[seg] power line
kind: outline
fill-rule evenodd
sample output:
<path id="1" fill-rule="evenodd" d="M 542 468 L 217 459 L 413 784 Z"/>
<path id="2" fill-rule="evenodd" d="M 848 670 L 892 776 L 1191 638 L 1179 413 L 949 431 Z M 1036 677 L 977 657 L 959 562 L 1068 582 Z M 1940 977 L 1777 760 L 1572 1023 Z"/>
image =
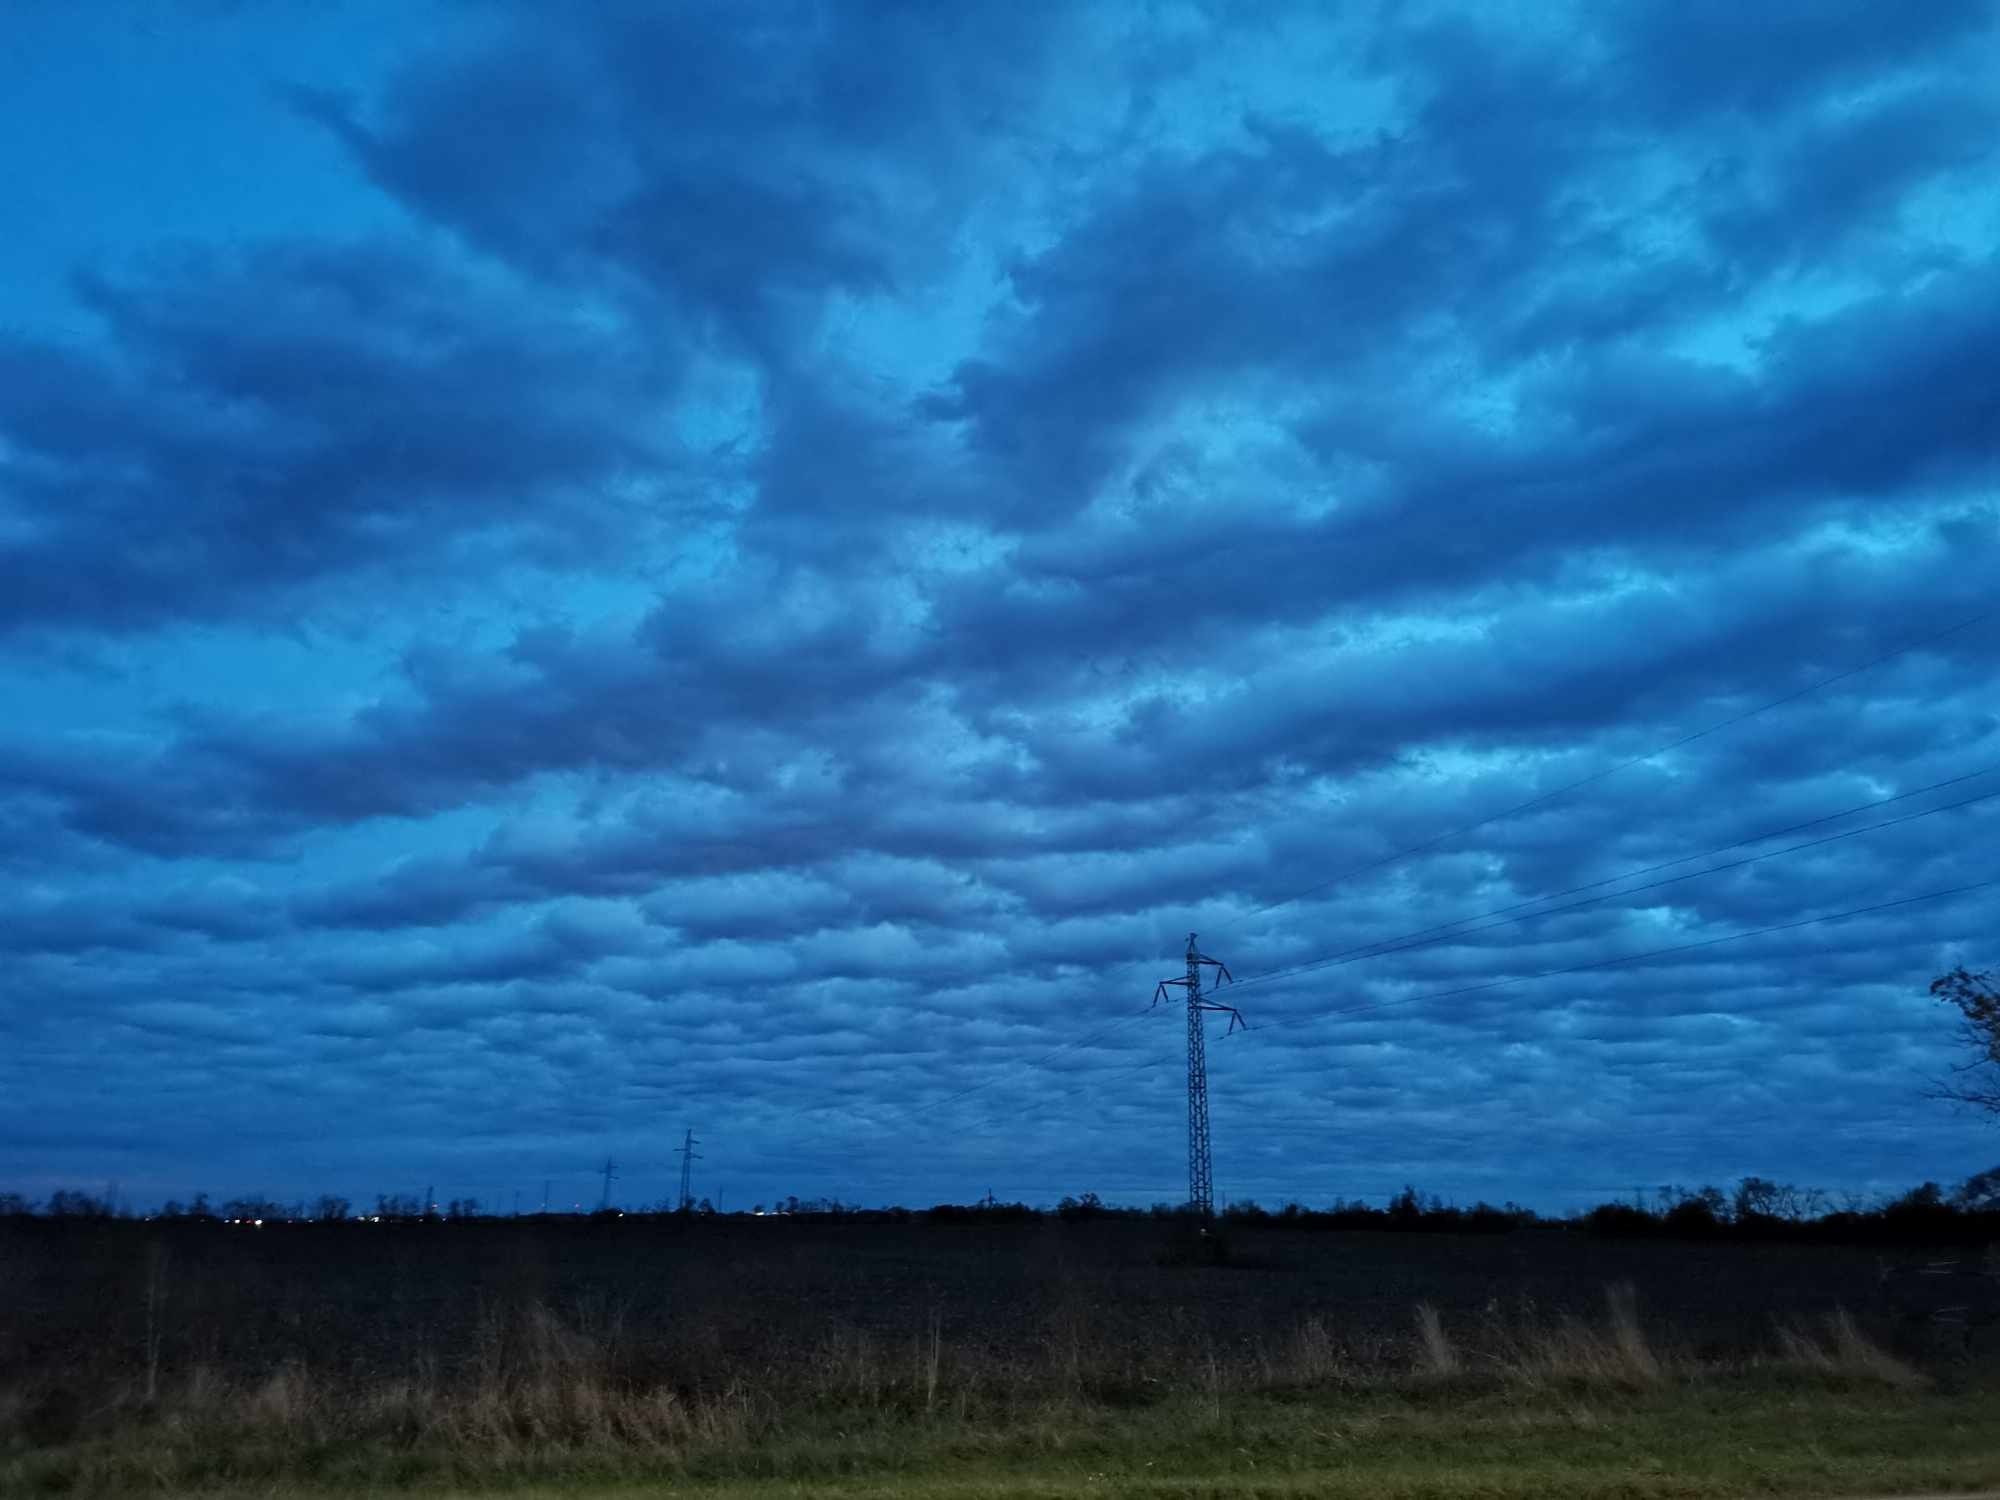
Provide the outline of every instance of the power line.
<path id="1" fill-rule="evenodd" d="M 1357 961 L 1361 958 L 1380 956 L 1449 941 L 1538 917 L 1559 915 L 1616 896 L 1628 896 L 1683 880 L 1716 873 L 1773 858 L 1837 840 L 1879 830 L 1940 812 L 1952 810 L 2000 796 L 2000 792 L 1989 793 L 1897 818 L 1886 820 L 1863 828 L 1848 830 L 1820 839 L 1805 841 L 1796 845 L 1724 864 L 1636 887 L 1631 887 L 1621 891 L 1612 892 L 1564 907 L 1546 908 L 1511 918 L 1507 921 L 1487 922 L 1485 918 L 1500 916 L 1517 911 L 1524 906 L 1534 905 L 1540 902 L 1558 899 L 1562 896 L 1629 879 L 1636 875 L 1649 873 L 1655 870 L 1670 868 L 1674 865 L 1709 856 L 1735 848 L 1757 843 L 1784 833 L 1820 825 L 1876 807 L 1887 805 L 1929 792 L 1960 784 L 2000 769 L 1996 767 L 1989 767 L 1908 791 L 1789 825 L 1745 838 L 1708 850 L 1624 872 L 1620 874 L 1512 904 L 1478 916 L 1459 919 L 1453 922 L 1418 930 L 1401 938 L 1382 939 L 1355 949 L 1347 950 L 1283 970 L 1272 971 L 1247 978 L 1244 984 L 1267 982 L 1346 961 Z M 1503 979 L 1420 996 L 1408 997 L 1402 1000 L 1385 1002 L 1323 1013 L 1326 1017 L 1335 1017 L 1352 1014 L 1359 1014 L 1404 1004 L 1418 1003 L 1427 999 L 1446 998 L 1462 994 L 1473 993 L 1535 978 L 1555 977 L 1564 974 L 1617 965 L 1695 948 L 1738 940 L 1771 932 L 1811 925 L 1820 922 L 1829 921 L 1929 899 L 1933 899 L 1967 890 L 1977 889 L 1982 887 L 1975 885 L 1905 899 L 1857 909 L 1851 912 L 1839 913 L 1792 923 L 1780 924 L 1743 933 L 1641 954 L 1622 956 L 1608 960 L 1546 971 L 1542 974 L 1514 976 Z M 937 1113 L 1005 1081 L 1010 1077 L 1017 1076 L 1020 1070 L 1038 1068 L 1062 1053 L 1105 1038 L 1135 1021 L 1143 1018 L 1150 1012 L 1143 1010 L 1120 1017 L 1112 1023 L 1084 1036 L 1068 1039 L 1035 1058 L 1013 1061 L 1004 1065 L 1004 1072 L 942 1098 L 901 1112 L 890 1120 L 869 1122 L 878 1130 L 898 1129 L 918 1121 L 928 1115 Z M 1172 1060 L 1164 1058 L 1150 1060 L 1120 1069 L 1084 1083 L 1075 1088 L 1059 1092 L 1053 1095 L 1043 1094 L 1044 1099 L 1069 1097 L 1084 1090 L 1100 1086 L 1105 1080 L 1160 1065 Z M 1301 1024 L 1305 1021 L 1320 1019 L 1319 1015 L 1270 1022 L 1250 1029 L 1265 1030 L 1278 1026 Z M 858 1114 L 851 1106 L 838 1111 L 851 1115 Z M 1961 629 L 1977 620 L 1965 621 L 1951 629 Z M 609 1172 L 607 1170 L 605 1199 L 608 1203 Z M 1742 719 L 1762 710 L 1753 710 L 1737 717 Z M 1866 670 L 1865 666 L 1853 669 L 1847 675 Z M 1923 642 L 1918 642 L 1900 649 L 1906 651 Z M 1812 689 L 1807 689 L 1791 696 L 1795 698 Z M 686 1198 L 686 1189 L 684 1184 L 682 1198 Z M 1470 926 L 1474 923 L 1484 923 L 1479 926 Z M 1839 680 L 1831 677 L 1827 682 Z M 1876 661 L 1889 659 L 1885 656 Z M 1496 817 L 1506 815 L 1496 813 Z M 1455 932 L 1451 929 L 1464 929 Z M 1723 726 L 1711 726 L 1712 729 Z M 607 1160 L 607 1169 L 611 1166 Z M 1775 700 L 1780 702 L 1789 700 Z"/>
<path id="2" fill-rule="evenodd" d="M 1424 929 L 1408 936 L 1415 940 L 1387 939 L 1284 970 L 1274 971 L 1244 980 L 1244 984 L 1266 982 L 1348 962 L 1440 945 L 1461 938 L 1530 920 L 1572 912 L 1616 896 L 1626 896 L 1741 867 L 2000 797 L 1998 790 L 1779 849 L 1565 905 L 1546 908 L 1487 923 L 1483 917 L 1465 918 L 1444 927 L 1465 929 L 1432 936 L 1441 929 Z M 1071 1039 L 1035 1058 L 1012 1061 L 993 1077 L 942 1098 L 901 1112 L 890 1119 L 869 1122 L 876 1130 L 900 1130 L 1019 1075 L 1023 1069 L 1034 1070 L 1068 1050 L 1100 1040 L 1149 1015 L 1151 1008 L 1127 1015 L 1083 1037 Z M 1477 992 L 1531 979 L 1584 971 L 1738 939 L 1885 908 L 1878 906 L 1785 924 L 1673 948 L 1547 971 L 1543 974 L 1517 976 L 1406 999 L 1325 1013 L 1331 1016 L 1365 1013 L 1372 1010 Z M 1547 900 L 1699 858 L 1842 817 L 1976 779 L 2000 768 L 1991 767 L 1892 796 L 1744 839 L 1711 850 L 1635 870 L 1535 899 Z M 1063 1099 L 1127 1074 L 1163 1064 L 1170 1059 L 1156 1059 L 1114 1070 L 1067 1090 L 1041 1096 L 1045 1099 Z M 1274 1026 L 1300 1024 L 1300 1017 L 1243 1029 L 1267 1030 Z M 1529 902 L 1499 909 L 1484 916 L 1501 916 Z M 974 1124 L 996 1117 L 990 1112 L 975 1117 Z M 1953 892 L 1943 892 L 1907 900 L 1918 901 Z M 851 1115 L 858 1113 L 850 1107 L 839 1111 Z M 1885 907 L 1907 903 L 1890 902 Z"/>
<path id="3" fill-rule="evenodd" d="M 887 1120 L 868 1118 L 852 1105 L 836 1105 L 798 1111 L 796 1119 L 829 1112 L 855 1119 L 865 1127 L 880 1131 L 902 1130 L 961 1101 L 1017 1076 L 1021 1069 L 1038 1067 L 1064 1052 L 1103 1039 L 1154 1013 L 1152 1006 L 1121 1016 L 1115 1021 L 1081 1037 L 1069 1039 L 1035 1058 L 1007 1062 L 1002 1073 L 945 1097 L 899 1112 Z M 1043 1106 L 1102 1088 L 1111 1081 L 1180 1061 L 1175 1053 L 1131 1063 L 1091 1077 L 1066 1089 L 1038 1091 L 1036 1096 Z M 965 1128 L 975 1128 L 999 1120 L 1001 1111 L 989 1109 L 960 1124 Z M 1020 1105 L 1011 1099 L 1005 1107 L 1018 1115 Z"/>
<path id="4" fill-rule="evenodd" d="M 1060 1043 L 1040 1056 L 1028 1059 L 1013 1059 L 1003 1064 L 1009 1071 L 963 1089 L 941 1099 L 914 1106 L 879 1124 L 878 1128 L 896 1128 L 913 1122 L 1006 1081 L 1021 1069 L 1035 1069 L 1065 1052 L 1104 1039 L 1137 1021 L 1145 1019 L 1152 1011 L 1149 1007 L 1125 1015 L 1092 1033 Z"/>
<path id="5" fill-rule="evenodd" d="M 1403 1006 L 1487 991 L 1519 983 L 1596 970 L 1731 943 L 1777 932 L 1792 930 L 1962 894 L 1999 885 L 2000 878 L 1919 894 L 1830 914 L 1780 923 L 1732 934 L 1625 955 L 1412 996 L 1281 1019 L 1242 1029 L 1249 1031 L 1264 1031 L 1353 1015 L 1367 1014 Z"/>
<path id="6" fill-rule="evenodd" d="M 1656 757 L 1704 738 L 1776 708 L 1795 701 L 1866 672 L 1898 657 L 1954 635 L 1993 617 L 1999 611 L 1986 610 L 1881 654 L 1864 663 L 1821 679 L 1793 692 L 1783 695 L 1674 739 L 1652 750 L 1455 828 L 1447 830 L 1428 839 L 1393 852 L 1380 858 L 1357 866 L 1280 899 L 1255 908 L 1248 914 L 1253 916 L 1274 910 L 1358 875 L 1435 847 L 1447 841 L 1544 804 Z M 1625 873 L 1621 875 L 1535 898 L 1527 902 L 1518 902 L 1485 914 L 1419 930 L 1400 939 L 1380 940 L 1357 949 L 1352 949 L 1285 970 L 1273 971 L 1246 978 L 1245 983 L 1265 982 L 1327 966 L 1353 958 L 1380 956 L 1428 944 L 1415 939 L 1424 939 L 1440 933 L 1436 940 L 1441 942 L 1506 925 L 1511 922 L 1487 922 L 1486 918 L 1503 916 L 1520 908 L 1617 881 L 1716 853 L 1811 826 L 1875 806 L 1883 805 L 1919 793 L 1911 792 L 1812 820 L 1704 852 Z M 956 1092 L 941 1099 L 904 1111 L 889 1121 L 876 1122 L 878 1129 L 893 1129 L 915 1122 L 927 1115 L 936 1113 L 999 1084 L 1011 1076 L 1017 1076 L 1021 1068 L 1038 1068 L 1067 1050 L 1088 1045 L 1141 1018 L 1145 1013 L 1141 1012 L 1136 1015 L 1127 1016 L 1084 1037 L 1068 1039 L 1036 1058 L 1016 1061 L 1006 1065 L 1005 1072 Z M 1659 950 L 1658 954 L 1633 955 L 1596 964 L 1549 971 L 1543 976 L 1518 976 L 1458 990 L 1442 992 L 1430 997 L 1421 996 L 1387 1004 L 1412 1003 L 1427 998 L 1441 998 L 1448 995 L 1469 993 L 1534 977 L 1546 977 L 1624 962 L 1681 950 L 1677 949 Z M 1770 852 L 1766 854 L 1674 878 L 1675 880 L 1693 878 L 1803 849 L 1828 840 L 1812 841 L 1784 850 Z M 1858 915 L 1865 911 L 1883 909 L 1879 907 L 1858 909 L 1854 912 L 1809 920 L 1803 923 L 1785 924 L 1711 941 L 1727 942 L 1789 927 L 1807 925 L 1817 921 L 1834 920 L 1843 915 Z M 1566 908 L 1552 908 L 1526 914 L 1510 920 L 1525 921 L 1537 916 L 1550 916 L 1593 903 L 1580 902 Z M 1614 894 L 1631 894 L 1673 882 L 1663 881 L 1591 899 L 1596 900 L 1607 899 Z M 1974 772 L 1965 777 L 1955 778 L 1918 791 L 1931 790 L 1954 784 L 1986 772 Z M 1833 837 L 1845 837 L 1883 827 L 1909 819 L 1893 819 L 1869 829 L 1853 830 Z M 1275 1021 L 1254 1028 L 1263 1031 L 1279 1025 L 1296 1024 L 1296 1021 Z M 606 1160 L 604 1199 L 607 1203 L 611 1164 Z M 1943 892 L 1924 897 L 1907 898 L 1911 901 L 1929 899 L 1952 892 Z M 1487 923 L 1483 926 L 1470 927 L 1468 931 L 1453 932 L 1452 929 L 1467 929 L 1471 923 Z M 1330 1014 L 1350 1014 L 1356 1011 L 1338 1011 Z M 1158 1065 L 1150 1062 L 1138 1066 L 1147 1067 Z M 1950 810 L 1938 807 L 1930 812 Z M 1884 904 L 1890 906 L 1906 903 L 1896 902 Z M 1963 801 L 1952 807 L 1967 805 Z M 1912 816 L 1929 816 L 1926 812 Z M 1967 801 L 1978 801 L 1984 798 L 1974 798 Z M 1363 1009 L 1381 1008 L 1372 1006 Z M 842 1112 L 854 1113 L 851 1109 Z"/>
<path id="7" fill-rule="evenodd" d="M 1990 766 L 1907 791 L 1765 831 L 1712 848 L 1549 893 L 1469 917 L 1361 945 L 1292 966 L 1244 978 L 1244 985 L 1270 982 L 1344 963 L 1432 946 L 1535 918 L 1564 914 L 1612 897 L 1635 894 L 1684 880 L 1720 872 L 1986 800 L 2000 794 L 1990 793 L 1766 853 L 1559 907 L 1547 907 L 1502 921 L 1487 921 L 1542 903 L 1763 841 L 1974 780 L 2000 770 L 2000 766 Z M 1105 1039 L 1151 1014 L 1151 1007 L 1126 1014 L 1083 1036 L 1068 1039 L 1032 1058 L 1005 1060 L 993 1076 L 940 1098 L 898 1112 L 887 1120 L 863 1121 L 878 1131 L 902 1129 L 1043 1066 L 1065 1052 Z M 1060 1099 L 1140 1069 L 1163 1065 L 1161 1059 L 1099 1075 L 1095 1081 L 1042 1097 Z M 860 1118 L 853 1106 L 836 1106 L 836 1112 Z M 991 1113 L 975 1117 L 975 1123 L 992 1117 Z"/>
<path id="8" fill-rule="evenodd" d="M 1735 942 L 1782 931 L 1795 930 L 1999 886 L 2000 878 L 1928 892 L 1818 916 L 1769 925 L 1747 931 L 1630 954 L 1391 1000 L 1335 1009 L 1243 1027 L 1247 1031 L 1263 1031 L 1364 1014 L 1500 988 L 1519 983 L 1609 968 Z M 1130 1064 L 1082 1082 L 1070 1088 L 1040 1095 L 1043 1104 L 1102 1089 L 1111 1080 L 1180 1061 L 1173 1053 Z M 974 1118 L 974 1126 L 992 1115 Z M 949 1100 L 927 1108 L 938 1109 Z"/>
<path id="9" fill-rule="evenodd" d="M 1769 711 L 1866 672 L 1889 661 L 1960 632 L 1993 617 L 1998 611 L 1989 609 L 1903 645 L 1859 665 L 1679 737 L 1645 753 L 1381 857 L 1350 868 L 1326 880 L 1250 910 L 1245 917 L 1260 915 L 1287 905 L 1356 876 L 1380 868 L 1538 806 Z"/>
<path id="10" fill-rule="evenodd" d="M 1093 1076 L 1066 1089 L 1038 1092 L 1037 1099 L 1045 1105 L 1084 1093 L 1100 1090 L 1109 1082 L 1146 1070 L 1180 1062 L 1180 1055 L 1176 1053 L 1158 1056 L 1122 1066 Z M 920 1114 L 933 1113 L 973 1091 L 969 1090 L 923 1107 L 921 1111 L 886 1121 L 865 1120 L 851 1107 L 833 1107 L 833 1112 L 853 1117 L 879 1130 L 903 1128 Z M 997 1121 L 1001 1116 L 1001 1110 L 990 1109 L 961 1123 L 964 1128 L 974 1128 Z M 1010 1099 L 1004 1107 L 1019 1119 L 1020 1104 Z"/>
<path id="11" fill-rule="evenodd" d="M 1277 970 L 1245 978 L 1243 986 L 1266 983 L 1333 966 L 1445 944 L 1510 925 L 1570 913 L 1601 902 L 1731 870 L 1895 826 L 2000 797 L 2000 791 L 1992 791 L 1928 809 L 1635 886 L 1607 892 L 1565 905 L 1520 913 L 1522 907 L 1616 882 L 1769 838 L 1790 829 L 1764 834 L 1713 850 L 1649 866 L 1501 908 L 1485 914 L 1362 945 Z M 1797 828 L 1811 826 L 1990 773 L 1992 768 L 1793 826 Z"/>
<path id="12" fill-rule="evenodd" d="M 1107 1082 L 1154 1068 L 1166 1066 L 1181 1061 L 1180 1053 L 1171 1053 L 1122 1066 L 1062 1090 L 1039 1095 L 1044 1102 L 1051 1102 L 1098 1090 Z M 997 1118 L 997 1113 L 990 1110 L 987 1114 L 975 1117 L 970 1123 L 975 1125 L 985 1123 Z"/>
<path id="13" fill-rule="evenodd" d="M 1245 983 L 1265 982 L 1345 961 L 1389 954 L 1429 945 L 1420 940 L 1436 936 L 1436 941 L 1442 942 L 1541 916 L 1553 916 L 1619 895 L 1629 895 L 1677 881 L 1715 873 L 1844 838 L 1986 799 L 1974 798 L 1903 818 L 1886 820 L 1868 828 L 1846 831 L 1826 839 L 1807 841 L 1794 846 L 1646 885 L 1613 892 L 1565 907 L 1547 908 L 1512 918 L 1508 921 L 1489 922 L 1487 918 L 1508 916 L 1522 908 L 1611 884 L 1672 866 L 1798 831 L 1859 812 L 1960 783 L 1999 768 L 1989 768 L 1985 771 L 1974 772 L 1918 789 L 1777 829 L 1699 853 L 1660 863 L 1509 905 L 1481 915 L 1423 929 L 1400 938 L 1381 940 L 1284 970 L 1274 971 L 1246 978 Z M 1256 908 L 1249 915 L 1257 915 L 1276 909 L 1354 876 L 1437 846 L 1449 840 L 1541 805 L 1637 765 L 1861 674 L 1896 658 L 1949 637 L 1991 618 L 2000 611 L 1987 610 L 1904 644 L 1856 666 L 1823 678 L 1793 692 L 1783 695 L 1679 737 L 1643 754 L 1524 801 L 1347 871 L 1281 899 Z M 1062 1052 L 1100 1039 L 1136 1018 L 1128 1017 L 1085 1038 L 1068 1040 L 1038 1058 L 1010 1064 L 1004 1073 L 959 1091 L 941 1100 L 904 1112 L 893 1124 L 910 1123 L 944 1109 L 997 1085 L 1023 1068 L 1038 1068 Z M 1256 1028 L 1262 1030 L 1283 1021 Z"/>

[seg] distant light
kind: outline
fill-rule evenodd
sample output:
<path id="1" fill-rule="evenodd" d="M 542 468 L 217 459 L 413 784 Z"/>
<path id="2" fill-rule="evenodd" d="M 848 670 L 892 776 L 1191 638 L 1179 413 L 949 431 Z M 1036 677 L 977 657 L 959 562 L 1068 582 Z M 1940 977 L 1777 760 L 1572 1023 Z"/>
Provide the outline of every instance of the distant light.
<path id="1" fill-rule="evenodd" d="M 252 1221 L 255 1227 L 262 1227 L 264 1223 L 263 1219 L 260 1218 Z"/>

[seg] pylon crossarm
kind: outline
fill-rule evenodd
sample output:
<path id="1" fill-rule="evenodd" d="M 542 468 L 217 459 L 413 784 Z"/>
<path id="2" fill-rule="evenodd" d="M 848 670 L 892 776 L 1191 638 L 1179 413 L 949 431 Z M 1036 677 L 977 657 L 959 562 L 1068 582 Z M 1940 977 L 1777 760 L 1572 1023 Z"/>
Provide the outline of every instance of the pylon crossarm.
<path id="1" fill-rule="evenodd" d="M 1198 1008 L 1204 1011 L 1228 1014 L 1232 1018 L 1225 1034 L 1230 1034 L 1240 1026 L 1247 1030 L 1247 1023 L 1235 1007 L 1203 1000 L 1197 1002 Z"/>
<path id="2" fill-rule="evenodd" d="M 1166 991 L 1169 985 L 1186 987 L 1188 981 L 1184 979 L 1168 979 L 1160 981 L 1157 987 L 1153 1003 L 1156 1007 L 1163 1000 L 1168 998 Z"/>

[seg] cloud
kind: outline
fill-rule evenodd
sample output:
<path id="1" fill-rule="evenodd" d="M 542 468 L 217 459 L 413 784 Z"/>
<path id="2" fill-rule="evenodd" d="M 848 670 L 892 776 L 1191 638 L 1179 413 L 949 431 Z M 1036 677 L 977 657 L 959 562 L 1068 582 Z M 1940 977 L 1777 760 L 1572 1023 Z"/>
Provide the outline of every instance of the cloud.
<path id="1" fill-rule="evenodd" d="M 611 277 L 660 300 L 692 337 L 711 338 L 775 367 L 792 359 L 791 344 L 830 296 L 895 290 L 918 265 L 908 230 L 931 221 L 928 199 L 949 198 L 952 175 L 974 163 L 981 138 L 1035 87 L 1034 60 L 1059 29 L 1025 13 L 922 17 L 895 7 L 861 7 L 833 27 L 806 7 L 750 24 L 724 7 L 604 6 L 589 26 L 554 25 L 528 8 L 500 40 L 471 52 L 413 63 L 389 90 L 376 124 L 362 120 L 351 102 L 320 91 L 294 90 L 293 107 L 334 133 L 378 184 L 420 216 L 448 226 L 470 243 L 550 276 Z"/>
<path id="2" fill-rule="evenodd" d="M 0 547 L 0 629 L 72 627 L 124 630 L 269 611 L 328 582 L 390 580 L 492 559 L 579 560 L 632 519 L 613 492 L 622 475 L 674 465 L 669 445 L 646 439 L 645 410 L 670 389 L 672 357 L 623 348 L 475 282 L 412 245 L 300 243 L 172 258 L 143 277 L 80 276 L 78 294 L 105 325 L 112 349 L 94 354 L 0 342 L 0 434 L 11 447 L 10 487 L 29 524 Z"/>
<path id="3" fill-rule="evenodd" d="M 1766 111 L 1796 106 L 1804 100 L 1919 66 L 1967 38 L 1991 31 L 1995 14 L 1987 0 L 1951 0 L 1916 11 L 1894 12 L 1853 0 L 1827 5 L 1785 0 L 1749 14 L 1716 0 L 1685 4 L 1646 0 L 1617 11 L 1603 36 L 1620 75 L 1640 87 L 1644 100 L 1661 115 L 1675 120 L 1700 110 Z"/>
<path id="4" fill-rule="evenodd" d="M 383 82 L 278 89 L 271 119 L 307 123 L 373 215 L 350 232 L 166 246 L 112 233 L 67 271 L 80 333 L 0 339 L 0 865 L 21 890 L 0 943 L 0 1114 L 0 1174 L 35 1192 L 118 1173 L 135 1193 L 412 1190 L 492 1200 L 618 1154 L 635 1202 L 674 1184 L 660 1121 L 705 1121 L 733 1197 L 1176 1196 L 1182 1020 L 1146 1005 L 1193 929 L 1235 969 L 1252 1031 L 1213 1044 L 1219 1174 L 1234 1197 L 1437 1190 L 1566 1206 L 1645 1182 L 1764 1174 L 1872 1191 L 1985 1166 L 1981 1136 L 1917 1098 L 1950 1049 L 1923 984 L 1977 952 L 1985 895 L 1858 910 L 1986 879 L 1995 804 L 1957 806 L 2000 761 L 1991 679 L 2000 273 L 1980 192 L 1993 167 L 1989 6 L 1554 9 L 1509 19 L 1453 4 L 1361 14 L 709 7 L 606 6 L 556 24 L 532 6 L 390 37 Z"/>

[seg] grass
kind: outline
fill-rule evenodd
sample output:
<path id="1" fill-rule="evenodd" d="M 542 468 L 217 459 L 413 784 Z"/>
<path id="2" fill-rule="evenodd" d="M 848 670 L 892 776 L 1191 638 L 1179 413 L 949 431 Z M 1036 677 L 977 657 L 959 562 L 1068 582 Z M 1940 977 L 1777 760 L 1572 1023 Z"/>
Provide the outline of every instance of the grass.
<path id="1" fill-rule="evenodd" d="M 1121 1411 L 1061 1401 L 1022 1410 L 1001 1422 L 986 1413 L 916 1421 L 903 1414 L 833 1408 L 801 1417 L 756 1438 L 675 1451 L 565 1449 L 530 1466 L 467 1466 L 448 1451 L 328 1455 L 314 1472 L 143 1472 L 133 1448 L 100 1471 L 9 1475 L 9 1495 L 73 1491 L 293 1495 L 419 1487 L 424 1493 L 631 1494 L 660 1491 L 726 1495 L 1064 1495 L 1671 1496 L 1883 1494 L 2000 1483 L 2000 1425 L 1987 1398 L 1748 1377 L 1634 1393 L 1403 1392 L 1229 1395 L 1218 1406 L 1197 1395 Z M 239 1447 L 238 1462 L 260 1457 Z"/>
<path id="2" fill-rule="evenodd" d="M 713 1494 L 950 1494 L 1510 1496 L 1858 1493 L 2000 1484 L 2000 1409 L 1985 1389 L 1946 1390 L 1872 1341 L 1847 1314 L 1783 1331 L 1764 1355 L 1716 1363 L 1653 1345 L 1631 1286 L 1612 1285 L 1597 1318 L 1490 1313 L 1457 1330 L 1430 1304 L 1417 1307 L 1395 1365 L 1372 1346 L 1359 1358 L 1322 1319 L 1308 1319 L 1253 1350 L 1207 1348 L 1166 1374 L 1144 1374 L 1097 1341 L 1076 1309 L 1036 1345 L 1005 1355 L 953 1346 L 933 1316 L 896 1341 L 850 1330 L 796 1351 L 795 1359 L 713 1390 L 686 1390 L 636 1356 L 615 1309 L 566 1320 L 538 1299 L 488 1308 L 469 1359 L 447 1375 L 420 1354 L 407 1370 L 375 1378 L 320 1376 L 298 1357 L 233 1377 L 204 1364 L 163 1375 L 150 1339 L 125 1384 L 102 1387 L 82 1410 L 58 1386 L 16 1388 L 0 1398 L 0 1494 L 197 1493 L 276 1495 L 409 1489 L 624 1494 L 662 1487 Z"/>
<path id="3" fill-rule="evenodd" d="M 0 1496 L 127 1494 L 565 1493 L 1282 1495 L 1841 1494 L 2000 1484 L 1994 1353 L 1929 1343 L 1881 1302 L 1873 1254 L 1610 1244 L 1551 1232 L 1485 1239 L 1240 1233 L 1225 1258 L 1137 1225 L 1037 1224 L 1013 1230 L 725 1222 L 717 1225 L 409 1227 L 253 1234 L 134 1225 L 0 1234 Z"/>

